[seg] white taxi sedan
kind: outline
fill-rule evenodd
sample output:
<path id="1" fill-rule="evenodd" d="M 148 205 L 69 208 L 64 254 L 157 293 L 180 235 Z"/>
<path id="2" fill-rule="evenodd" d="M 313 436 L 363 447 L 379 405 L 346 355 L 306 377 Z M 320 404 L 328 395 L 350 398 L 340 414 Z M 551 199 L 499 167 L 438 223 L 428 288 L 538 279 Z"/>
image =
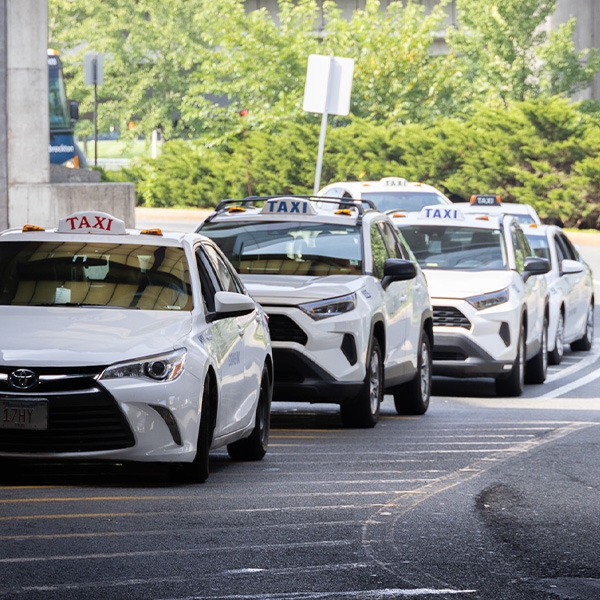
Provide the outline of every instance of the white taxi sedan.
<path id="1" fill-rule="evenodd" d="M 0 233 L 0 461 L 9 464 L 25 459 L 73 459 L 170 463 L 178 477 L 202 483 L 209 475 L 209 450 L 226 445 L 231 457 L 237 460 L 261 460 L 268 446 L 273 366 L 266 314 L 247 293 L 231 265 L 212 241 L 197 234 L 162 234 L 161 230 L 127 231 L 123 222 L 105 213 L 85 211 L 67 216 L 52 231 L 29 225 Z"/>
<path id="2" fill-rule="evenodd" d="M 435 187 L 421 182 L 410 182 L 400 177 L 385 177 L 380 180 L 374 181 L 336 182 L 323 187 L 319 192 L 317 196 L 335 198 L 340 197 L 349 199 L 370 201 L 378 210 L 385 213 L 391 210 L 402 210 L 408 212 L 419 212 L 423 207 L 435 204 L 452 205 L 451 200 Z"/>
<path id="3" fill-rule="evenodd" d="M 549 304 L 545 274 L 549 268 L 548 261 L 535 256 L 516 218 L 509 215 L 499 217 L 463 214 L 456 205 L 452 207 L 428 206 L 418 215 L 397 214 L 393 219 L 424 271 L 432 300 L 434 316 L 433 374 L 454 377 L 494 377 L 497 394 L 505 396 L 520 396 L 525 382 L 541 383 L 546 379 L 547 363 L 547 339 Z"/>
<path id="4" fill-rule="evenodd" d="M 377 423 L 384 390 L 394 395 L 396 410 L 401 414 L 424 414 L 428 408 L 430 396 L 432 311 L 426 284 L 420 268 L 401 240 L 387 216 L 360 203 L 346 200 L 318 200 L 301 197 L 269 197 L 225 201 L 199 226 L 198 231 L 212 238 L 221 248 L 240 274 L 249 291 L 268 313 L 275 363 L 274 400 L 284 401 L 339 404 L 343 424 L 353 427 L 372 427 Z M 334 208 L 321 206 L 329 202 Z"/>
<path id="5" fill-rule="evenodd" d="M 563 358 L 565 344 L 570 344 L 572 351 L 586 351 L 592 348 L 594 321 L 594 288 L 591 270 L 560 227 L 551 225 L 525 227 L 525 232 L 530 243 L 537 255 L 549 260 L 551 268 L 547 275 L 550 298 L 550 309 L 548 342 L 549 360 L 551 364 L 559 364 Z"/>

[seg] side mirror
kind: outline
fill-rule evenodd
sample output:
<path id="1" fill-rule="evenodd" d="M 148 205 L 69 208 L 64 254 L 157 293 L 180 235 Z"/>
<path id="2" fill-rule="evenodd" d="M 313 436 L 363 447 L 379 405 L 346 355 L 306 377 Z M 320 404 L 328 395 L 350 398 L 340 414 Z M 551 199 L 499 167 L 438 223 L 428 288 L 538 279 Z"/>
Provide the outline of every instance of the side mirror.
<path id="1" fill-rule="evenodd" d="M 69 104 L 69 108 L 70 118 L 76 122 L 79 118 L 79 103 L 75 101 L 70 101 Z"/>
<path id="2" fill-rule="evenodd" d="M 573 274 L 580 273 L 584 271 L 584 266 L 578 261 L 570 259 L 564 259 L 561 263 L 560 268 L 561 274 Z"/>
<path id="3" fill-rule="evenodd" d="M 382 281 L 382 285 L 385 289 L 393 282 L 410 280 L 416 278 L 417 274 L 417 268 L 416 264 L 409 260 L 401 259 L 387 259 L 384 264 L 384 271 Z"/>
<path id="4" fill-rule="evenodd" d="M 207 314 L 207 321 L 210 322 L 225 318 L 239 316 L 251 313 L 257 308 L 255 301 L 249 296 L 234 292 L 219 291 L 215 295 L 215 311 L 211 313 Z"/>
<path id="5" fill-rule="evenodd" d="M 544 258 L 536 257 L 526 257 L 524 265 L 524 274 L 525 278 L 526 278 L 532 275 L 542 275 L 548 273 L 550 270 L 550 264 L 548 260 Z"/>

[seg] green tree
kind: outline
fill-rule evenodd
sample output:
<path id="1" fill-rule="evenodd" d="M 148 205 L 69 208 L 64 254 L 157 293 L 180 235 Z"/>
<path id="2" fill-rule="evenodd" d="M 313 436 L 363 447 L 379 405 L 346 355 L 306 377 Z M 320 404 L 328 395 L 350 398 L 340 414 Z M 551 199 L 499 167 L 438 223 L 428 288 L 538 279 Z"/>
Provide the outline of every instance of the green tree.
<path id="1" fill-rule="evenodd" d="M 66 72 L 69 77 L 69 94 L 81 102 L 82 113 L 90 113 L 93 108 L 93 86 L 83 85 L 83 56 L 89 52 L 99 52 L 105 55 L 104 85 L 98 86 L 100 106 L 98 113 L 100 129 L 106 129 L 111 125 L 116 125 L 125 133 L 131 120 L 135 122 L 134 135 L 148 135 L 150 131 L 160 127 L 167 138 L 185 134 L 187 130 L 179 115 L 183 100 L 188 90 L 188 78 L 202 60 L 203 52 L 200 26 L 204 3 L 200 0 L 91 0 L 84 2 L 74 2 L 67 0 L 49 0 L 49 43 L 57 49 L 69 51 L 63 58 Z"/>
<path id="2" fill-rule="evenodd" d="M 485 101 L 506 105 L 511 101 L 563 93 L 570 94 L 588 86 L 597 72 L 600 61 L 596 49 L 575 52 L 572 40 L 575 23 L 572 19 L 548 34 L 544 22 L 555 10 L 556 0 L 457 0 L 459 26 L 448 30 L 448 43 L 462 65 L 466 77 L 471 84 L 474 96 Z"/>

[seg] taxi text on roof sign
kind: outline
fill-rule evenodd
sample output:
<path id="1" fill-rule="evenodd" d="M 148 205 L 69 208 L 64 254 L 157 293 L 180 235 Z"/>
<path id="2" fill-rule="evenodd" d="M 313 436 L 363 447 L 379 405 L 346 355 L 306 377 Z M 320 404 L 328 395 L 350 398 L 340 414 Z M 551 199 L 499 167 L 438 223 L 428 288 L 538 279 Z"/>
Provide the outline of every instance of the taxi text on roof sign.
<path id="1" fill-rule="evenodd" d="M 409 183 L 406 179 L 397 177 L 385 177 L 380 180 L 380 183 L 385 184 L 383 185 L 391 187 L 394 186 L 405 186 Z"/>
<path id="2" fill-rule="evenodd" d="M 501 201 L 500 196 L 491 194 L 484 194 L 480 195 L 475 195 L 471 197 L 470 202 L 471 205 L 488 206 L 501 206 Z"/>
<path id="3" fill-rule="evenodd" d="M 312 204 L 309 200 L 293 198 L 279 198 L 266 201 L 260 213 L 272 214 L 309 215 L 316 215 L 317 212 Z"/>
<path id="4" fill-rule="evenodd" d="M 464 216 L 460 210 L 453 208 L 447 208 L 442 205 L 435 205 L 422 208 L 419 218 L 424 219 L 458 220 L 464 220 Z"/>
<path id="5" fill-rule="evenodd" d="M 124 222 L 107 213 L 96 211 L 81 211 L 59 220 L 57 232 L 62 233 L 81 233 L 122 235 L 127 233 Z"/>

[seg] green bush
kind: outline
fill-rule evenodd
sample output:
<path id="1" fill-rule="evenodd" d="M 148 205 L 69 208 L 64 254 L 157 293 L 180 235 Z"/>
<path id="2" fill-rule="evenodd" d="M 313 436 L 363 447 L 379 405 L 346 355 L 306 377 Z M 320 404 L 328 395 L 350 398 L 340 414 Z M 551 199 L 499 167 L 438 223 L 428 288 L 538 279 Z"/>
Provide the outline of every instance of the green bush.
<path id="1" fill-rule="evenodd" d="M 320 185 L 337 181 L 378 179 L 385 176 L 398 176 L 434 185 L 454 199 L 466 200 L 474 193 L 493 193 L 501 195 L 504 200 L 531 204 L 543 218 L 559 221 L 566 226 L 598 228 L 600 224 L 600 116 L 597 104 L 574 104 L 565 99 L 556 97 L 549 100 L 526 101 L 501 111 L 482 106 L 467 118 L 440 118 L 435 124 L 379 125 L 360 119 L 330 120 L 327 132 Z M 313 190 L 319 135 L 319 124 L 307 122 L 280 123 L 274 133 L 251 129 L 246 135 L 209 148 L 182 141 L 167 142 L 157 159 L 137 159 L 117 176 L 135 183 L 139 205 L 161 207 L 211 207 L 224 198 L 277 194 L 311 194 Z"/>

